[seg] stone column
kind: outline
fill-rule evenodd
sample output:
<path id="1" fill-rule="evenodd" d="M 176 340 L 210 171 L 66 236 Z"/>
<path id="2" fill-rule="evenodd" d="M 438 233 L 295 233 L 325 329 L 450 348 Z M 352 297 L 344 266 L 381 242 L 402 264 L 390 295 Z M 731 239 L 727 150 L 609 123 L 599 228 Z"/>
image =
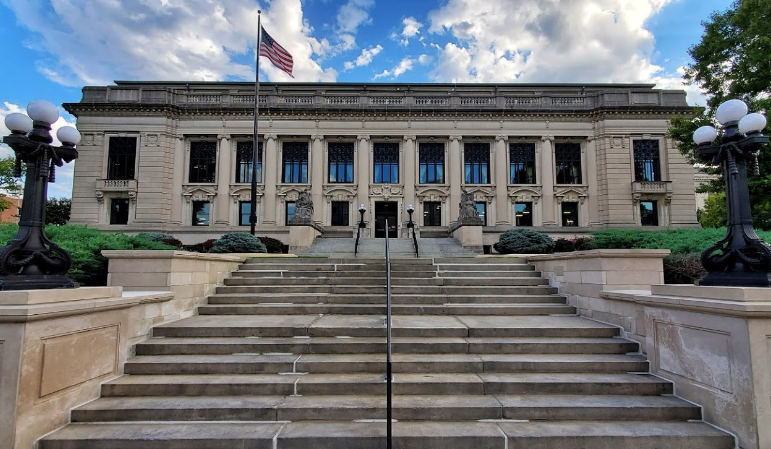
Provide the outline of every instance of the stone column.
<path id="1" fill-rule="evenodd" d="M 407 212 L 407 206 L 411 204 L 415 205 L 416 167 L 416 135 L 404 135 L 404 176 L 403 180 L 404 190 L 404 201 L 402 215 L 406 221 L 410 218 Z M 413 219 L 418 219 L 414 214 Z M 406 233 L 407 228 L 404 227 Z"/>
<path id="2" fill-rule="evenodd" d="M 588 226 L 597 226 L 600 222 L 599 215 L 598 192 L 597 160 L 596 153 L 596 140 L 592 137 L 588 137 L 586 148 L 586 170 L 585 168 L 586 178 L 585 183 L 588 184 L 588 196 L 587 200 L 588 214 Z"/>
<path id="3" fill-rule="evenodd" d="M 264 166 L 263 171 L 265 180 L 263 217 L 262 224 L 272 226 L 276 226 L 276 199 L 278 178 L 281 172 L 280 160 L 278 160 L 277 137 L 275 134 L 264 134 L 264 141 L 265 150 L 264 157 Z"/>
<path id="4" fill-rule="evenodd" d="M 183 225 L 184 221 L 182 215 L 182 188 L 184 181 L 184 172 L 185 174 L 184 159 L 185 150 L 184 143 L 184 136 L 178 135 L 175 139 L 175 143 L 173 165 L 173 174 L 171 206 L 171 223 L 178 226 Z"/>
<path id="5" fill-rule="evenodd" d="M 370 135 L 359 135 L 357 138 L 359 142 L 357 150 L 358 156 L 358 187 L 357 204 L 355 204 L 354 210 L 358 212 L 359 205 L 364 204 L 369 214 L 373 214 L 373 211 L 369 210 L 371 208 L 368 202 L 368 193 L 370 181 L 370 162 L 369 158 L 370 152 Z M 368 221 L 366 213 L 365 215 L 365 221 Z"/>
<path id="6" fill-rule="evenodd" d="M 214 225 L 227 226 L 230 224 L 230 195 L 231 159 L 231 153 L 232 151 L 230 143 L 231 135 L 218 135 L 219 145 L 219 153 L 217 171 L 217 176 L 218 180 L 217 187 L 217 193 L 214 206 L 215 214 L 215 218 Z"/>
<path id="7" fill-rule="evenodd" d="M 459 214 L 459 205 L 461 197 L 461 185 L 463 181 L 462 173 L 461 144 L 462 136 L 456 135 L 449 137 L 450 141 L 449 145 L 448 180 L 450 187 L 450 193 L 446 207 L 449 208 L 449 212 L 448 219 L 450 222 L 457 221 Z"/>
<path id="8" fill-rule="evenodd" d="M 541 148 L 541 179 L 543 192 L 542 197 L 542 208 L 543 226 L 548 227 L 558 225 L 555 218 L 554 201 L 554 183 L 555 179 L 554 174 L 555 170 L 554 167 L 553 146 L 554 136 L 543 136 L 541 139 L 542 143 Z"/>
<path id="9" fill-rule="evenodd" d="M 318 223 L 323 221 L 323 185 L 325 181 L 324 176 L 324 166 L 323 135 L 312 135 L 312 146 L 310 162 L 312 164 L 310 184 L 311 182 L 311 196 L 314 206 L 313 221 Z"/>
<path id="10" fill-rule="evenodd" d="M 496 137 L 494 165 L 495 164 L 495 181 L 496 188 L 495 192 L 496 198 L 496 225 L 509 225 L 509 219 L 508 184 L 509 183 L 506 153 L 508 136 L 502 135 Z"/>

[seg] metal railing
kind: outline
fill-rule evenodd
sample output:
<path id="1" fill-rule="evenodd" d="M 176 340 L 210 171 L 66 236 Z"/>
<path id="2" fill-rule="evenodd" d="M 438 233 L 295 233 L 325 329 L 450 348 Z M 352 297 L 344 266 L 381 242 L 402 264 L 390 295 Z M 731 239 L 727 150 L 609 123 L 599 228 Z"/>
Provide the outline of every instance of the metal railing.
<path id="1" fill-rule="evenodd" d="M 386 404 L 387 412 L 386 420 L 387 426 L 387 449 L 392 449 L 392 374 L 391 357 L 392 353 L 391 348 L 391 330 L 392 326 L 391 319 L 391 271 L 389 247 L 388 226 L 388 219 L 385 222 L 385 251 L 386 273 L 386 298 L 387 302 L 386 317 L 386 328 L 387 332 L 386 351 L 386 376 L 385 374 L 387 402 Z"/>
<path id="2" fill-rule="evenodd" d="M 411 230 L 412 238 L 415 251 L 416 258 L 420 257 L 419 256 L 419 250 L 418 243 L 413 223 L 412 226 L 408 227 L 408 234 L 411 228 Z"/>

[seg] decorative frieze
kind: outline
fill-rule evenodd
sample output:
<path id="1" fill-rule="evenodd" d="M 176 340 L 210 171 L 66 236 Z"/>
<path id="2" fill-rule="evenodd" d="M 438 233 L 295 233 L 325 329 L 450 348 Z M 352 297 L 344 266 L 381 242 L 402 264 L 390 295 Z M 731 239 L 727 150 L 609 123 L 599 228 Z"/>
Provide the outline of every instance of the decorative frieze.
<path id="1" fill-rule="evenodd" d="M 555 197 L 557 204 L 561 204 L 564 202 L 578 202 L 583 205 L 588 195 L 586 185 L 581 187 L 574 187 L 564 188 L 559 190 L 555 192 Z"/>
<path id="2" fill-rule="evenodd" d="M 528 202 L 532 202 L 537 205 L 540 199 L 542 195 L 542 191 L 541 187 L 509 187 L 508 192 L 508 196 L 512 203 Z"/>
<path id="3" fill-rule="evenodd" d="M 217 190 L 216 186 L 186 186 L 183 191 L 183 197 L 187 203 L 191 203 L 193 201 L 207 201 L 211 202 L 217 194 Z"/>
<path id="4" fill-rule="evenodd" d="M 375 186 L 371 186 L 369 193 L 371 197 L 380 197 L 387 201 L 392 197 L 403 197 L 403 189 L 401 186 L 387 185 L 377 185 Z"/>

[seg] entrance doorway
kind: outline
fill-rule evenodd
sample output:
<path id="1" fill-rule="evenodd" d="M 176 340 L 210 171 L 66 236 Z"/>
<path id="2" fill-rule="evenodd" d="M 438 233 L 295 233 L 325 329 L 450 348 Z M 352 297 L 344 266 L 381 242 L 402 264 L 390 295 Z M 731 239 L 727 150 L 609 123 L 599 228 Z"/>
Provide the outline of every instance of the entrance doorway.
<path id="1" fill-rule="evenodd" d="M 398 226 L 397 220 L 398 212 L 398 202 L 375 202 L 375 238 L 385 238 L 385 223 L 388 219 L 388 238 L 397 238 L 398 234 L 397 230 Z"/>

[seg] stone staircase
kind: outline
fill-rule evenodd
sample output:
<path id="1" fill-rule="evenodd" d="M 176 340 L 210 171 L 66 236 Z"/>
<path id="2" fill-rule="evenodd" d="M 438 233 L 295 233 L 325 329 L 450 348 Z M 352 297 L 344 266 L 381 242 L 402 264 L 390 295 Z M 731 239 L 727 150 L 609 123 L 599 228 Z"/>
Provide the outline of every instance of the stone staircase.
<path id="1" fill-rule="evenodd" d="M 385 265 L 382 259 L 293 258 L 289 259 L 254 259 L 244 264 L 198 311 L 200 315 L 155 327 L 152 338 L 136 346 L 136 355 L 125 364 L 125 375 L 102 385 L 101 398 L 72 410 L 72 424 L 42 439 L 40 449 L 186 448 L 346 449 L 385 448 Z M 651 449 L 656 448 L 703 449 L 734 448 L 734 438 L 700 421 L 701 408 L 673 396 L 673 384 L 649 374 L 648 361 L 639 353 L 638 343 L 620 337 L 618 328 L 575 316 L 575 310 L 522 259 L 514 258 L 399 259 L 393 263 L 393 327 L 394 447 L 414 449 L 547 449 Z"/>
<path id="2" fill-rule="evenodd" d="M 418 242 L 420 258 L 476 257 L 477 253 L 462 248 L 455 238 L 419 238 Z M 302 256 L 318 256 L 338 258 L 354 258 L 355 238 L 332 238 L 324 237 L 316 239 L 311 247 L 301 252 Z M 380 238 L 361 238 L 359 242 L 358 257 L 363 258 L 384 258 L 385 254 L 384 239 Z M 392 258 L 415 258 L 415 250 L 413 240 L 409 238 L 389 239 L 389 251 Z"/>

